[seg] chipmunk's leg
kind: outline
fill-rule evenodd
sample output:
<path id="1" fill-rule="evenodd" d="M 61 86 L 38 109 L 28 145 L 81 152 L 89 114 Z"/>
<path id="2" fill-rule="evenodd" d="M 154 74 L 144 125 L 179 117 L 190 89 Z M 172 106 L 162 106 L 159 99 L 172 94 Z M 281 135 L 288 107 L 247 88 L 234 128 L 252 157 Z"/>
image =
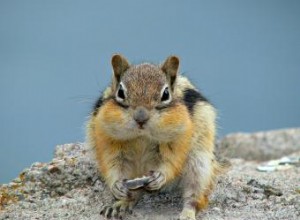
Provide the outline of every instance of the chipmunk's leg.
<path id="1" fill-rule="evenodd" d="M 103 139 L 98 138 L 99 142 L 96 149 L 96 154 L 100 172 L 113 195 L 116 200 L 115 204 L 105 204 L 101 209 L 100 214 L 108 218 L 112 217 L 121 218 L 125 215 L 126 211 L 130 211 L 137 201 L 139 197 L 139 191 L 133 191 L 128 189 L 124 180 L 132 178 L 132 165 L 128 159 L 124 156 L 124 152 L 121 151 L 123 143 L 115 143 L 113 145 L 103 137 L 105 135 L 97 135 Z"/>
<path id="2" fill-rule="evenodd" d="M 106 217 L 107 218 L 113 217 L 114 218 L 120 218 L 120 219 L 124 218 L 124 217 L 127 212 L 132 214 L 132 210 L 135 205 L 140 197 L 141 192 L 138 190 L 133 191 L 128 189 L 125 184 L 124 176 L 120 174 L 119 180 L 115 181 L 110 188 L 111 188 L 111 191 L 114 196 L 116 200 L 113 204 L 108 204 L 110 205 L 104 204 L 104 205 L 101 209 L 100 214 Z"/>
<path id="3" fill-rule="evenodd" d="M 210 194 L 213 183 L 215 178 L 213 164 L 213 155 L 209 153 L 198 151 L 200 152 L 191 152 L 188 159 L 182 178 L 183 198 L 183 209 L 180 215 L 180 220 L 193 220 L 196 218 L 196 214 L 198 210 L 206 208 L 209 202 L 208 198 Z"/>
<path id="4" fill-rule="evenodd" d="M 123 219 L 127 213 L 131 214 L 133 209 L 133 208 L 137 202 L 140 196 L 140 193 L 138 192 L 134 192 L 132 195 L 131 200 L 126 199 L 121 199 L 116 201 L 111 205 L 104 205 L 101 210 L 100 213 L 102 215 L 107 218 Z"/>
<path id="5" fill-rule="evenodd" d="M 129 190 L 124 181 L 130 177 L 130 169 L 124 169 L 124 167 L 127 167 L 126 163 L 122 161 L 119 156 L 118 164 L 114 163 L 114 166 L 110 168 L 105 178 L 108 185 L 112 193 L 116 200 L 113 204 L 105 204 L 99 213 L 103 215 L 107 218 L 113 217 L 116 218 L 124 218 L 126 212 L 131 213 L 134 206 L 137 202 L 140 196 L 140 190 Z"/>

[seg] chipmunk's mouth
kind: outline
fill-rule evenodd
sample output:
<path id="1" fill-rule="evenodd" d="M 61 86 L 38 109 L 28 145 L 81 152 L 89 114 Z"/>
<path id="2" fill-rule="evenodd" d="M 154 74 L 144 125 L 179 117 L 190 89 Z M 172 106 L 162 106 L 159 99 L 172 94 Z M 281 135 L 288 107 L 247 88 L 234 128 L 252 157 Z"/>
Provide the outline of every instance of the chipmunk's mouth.
<path id="1" fill-rule="evenodd" d="M 144 125 L 142 125 L 138 124 L 137 128 L 138 126 L 138 129 L 143 130 L 145 129 Z"/>
<path id="2" fill-rule="evenodd" d="M 138 125 L 136 127 L 136 133 L 137 131 L 138 135 L 145 136 L 143 135 L 148 135 L 149 134 L 149 130 L 148 130 L 147 126 L 143 125 L 142 126 Z"/>
<path id="3" fill-rule="evenodd" d="M 147 123 L 143 122 L 135 122 L 135 128 L 139 130 L 145 130 L 146 126 L 147 128 Z"/>

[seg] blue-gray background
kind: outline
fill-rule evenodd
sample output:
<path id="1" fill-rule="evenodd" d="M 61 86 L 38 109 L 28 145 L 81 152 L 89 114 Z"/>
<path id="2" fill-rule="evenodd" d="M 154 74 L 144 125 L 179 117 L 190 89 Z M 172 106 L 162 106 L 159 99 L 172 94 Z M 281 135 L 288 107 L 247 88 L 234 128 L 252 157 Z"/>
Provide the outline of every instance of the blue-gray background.
<path id="1" fill-rule="evenodd" d="M 0 101 L 1 105 L 0 124 L 0 182 L 6 182 L 15 177 L 25 167 L 36 161 L 46 162 L 51 159 L 55 145 L 84 140 L 84 124 L 95 99 L 109 82 L 111 73 L 110 58 L 113 53 L 121 52 L 134 62 L 149 61 L 158 63 L 172 53 L 181 56 L 181 71 L 191 78 L 212 101 L 219 110 L 220 137 L 231 132 L 242 131 L 246 132 L 300 126 L 300 1 L 259 0 L 255 1 L 153 1 L 97 1 L 53 0 L 49 1 L 31 0 L 26 1 L 2 0 L 0 4 Z"/>

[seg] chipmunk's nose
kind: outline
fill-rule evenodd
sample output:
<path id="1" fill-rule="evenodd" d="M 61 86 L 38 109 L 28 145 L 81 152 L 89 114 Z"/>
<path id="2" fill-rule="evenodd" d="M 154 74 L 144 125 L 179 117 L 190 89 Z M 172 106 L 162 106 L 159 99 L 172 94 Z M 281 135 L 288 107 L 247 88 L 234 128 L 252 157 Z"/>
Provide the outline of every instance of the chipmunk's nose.
<path id="1" fill-rule="evenodd" d="M 149 113 L 147 109 L 143 107 L 137 107 L 133 115 L 134 120 L 135 120 L 140 127 L 141 129 L 145 123 L 149 120 Z"/>

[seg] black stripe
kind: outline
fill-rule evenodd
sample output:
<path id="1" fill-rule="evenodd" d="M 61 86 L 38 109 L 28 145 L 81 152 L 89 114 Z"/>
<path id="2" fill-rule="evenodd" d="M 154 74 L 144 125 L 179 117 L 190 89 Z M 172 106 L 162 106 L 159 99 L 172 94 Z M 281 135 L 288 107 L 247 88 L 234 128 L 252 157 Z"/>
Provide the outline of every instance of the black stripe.
<path id="1" fill-rule="evenodd" d="M 103 96 L 99 97 L 95 104 L 93 108 L 93 115 L 96 115 L 98 112 L 100 107 L 104 105 L 103 104 L 109 100 L 112 100 L 113 99 L 116 105 L 117 105 L 125 109 L 126 109 L 130 106 L 127 105 L 116 101 L 115 97 L 111 96 L 107 97 L 108 98 L 103 98 Z"/>
<path id="2" fill-rule="evenodd" d="M 93 109 L 93 114 L 96 115 L 98 111 L 98 110 L 103 104 L 104 102 L 102 94 L 95 103 Z"/>
<path id="3" fill-rule="evenodd" d="M 190 113 L 194 113 L 193 112 L 194 107 L 197 102 L 209 102 L 201 93 L 193 89 L 186 89 L 184 92 L 184 98 L 183 96 L 184 103 L 187 107 Z"/>
<path id="4" fill-rule="evenodd" d="M 162 111 L 171 107 L 175 106 L 178 101 L 179 100 L 173 100 L 169 103 L 164 105 L 158 106 L 155 107 L 156 110 Z"/>

